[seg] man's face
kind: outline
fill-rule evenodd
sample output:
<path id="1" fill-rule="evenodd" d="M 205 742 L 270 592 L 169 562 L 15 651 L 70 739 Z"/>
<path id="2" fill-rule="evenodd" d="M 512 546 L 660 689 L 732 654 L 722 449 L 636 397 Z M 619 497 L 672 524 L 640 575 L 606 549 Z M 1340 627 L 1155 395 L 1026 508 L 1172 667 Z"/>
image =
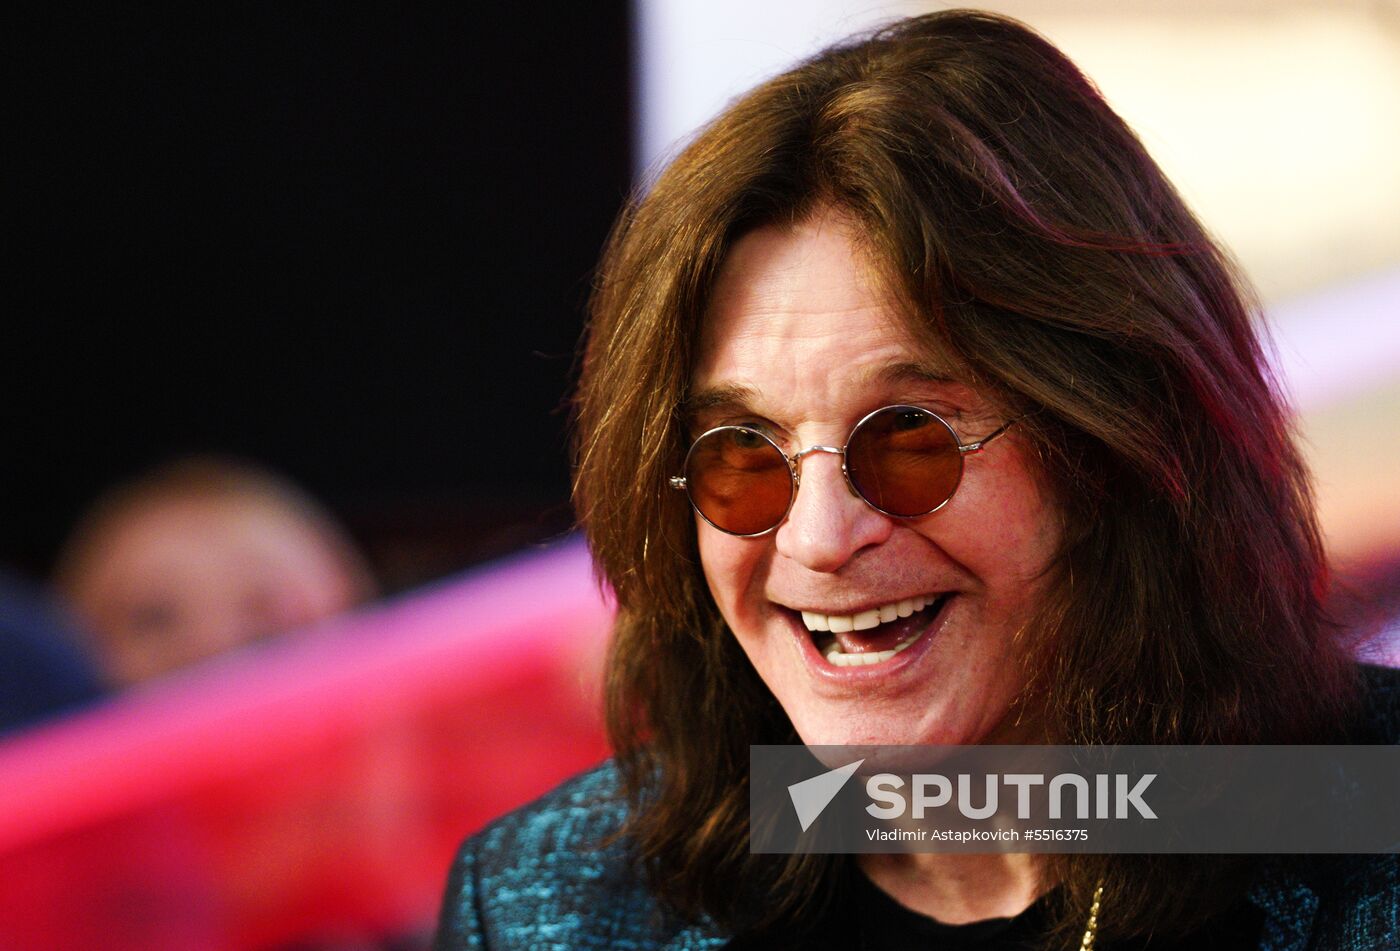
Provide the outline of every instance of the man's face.
<path id="1" fill-rule="evenodd" d="M 847 488 L 838 455 L 817 452 L 801 461 L 801 486 L 787 519 L 774 532 L 753 539 L 727 535 L 696 516 L 700 555 L 712 597 L 752 663 L 807 744 L 964 744 L 1027 736 L 1035 726 L 1008 722 L 1012 702 L 1024 684 L 1019 637 L 1045 595 L 1044 573 L 1061 537 L 1058 510 L 1015 428 L 968 459 L 962 483 L 949 503 L 933 514 L 905 521 L 880 514 Z M 718 425 L 743 424 L 766 431 L 789 455 L 812 445 L 842 446 L 855 423 L 874 409 L 899 403 L 924 407 L 948 419 L 965 444 L 987 435 L 1006 422 L 975 390 L 937 374 L 928 354 L 915 348 L 875 283 L 845 219 L 826 211 L 793 228 L 760 228 L 738 241 L 720 270 L 690 387 L 694 405 L 710 404 L 689 421 L 692 436 Z M 877 610 L 882 623 L 860 631 L 812 631 L 808 625 L 840 629 L 859 614 Z M 828 661 L 833 647 L 845 655 L 900 650 L 877 664 Z"/>

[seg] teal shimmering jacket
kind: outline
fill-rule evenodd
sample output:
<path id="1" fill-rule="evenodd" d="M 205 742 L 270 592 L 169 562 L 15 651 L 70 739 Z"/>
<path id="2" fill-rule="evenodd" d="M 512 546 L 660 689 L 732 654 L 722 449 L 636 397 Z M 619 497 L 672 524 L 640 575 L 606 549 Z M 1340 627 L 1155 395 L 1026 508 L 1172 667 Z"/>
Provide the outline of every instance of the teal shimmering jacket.
<path id="1" fill-rule="evenodd" d="M 648 891 L 644 876 L 619 842 L 604 847 L 597 844 L 620 827 L 626 815 L 614 768 L 609 762 L 570 781 L 538 801 L 495 822 L 463 845 L 451 874 L 435 944 L 437 951 L 532 949 L 638 949 L 719 949 L 733 938 L 710 921 L 684 921 L 667 912 Z M 1247 896 L 1264 914 L 1260 951 L 1397 951 L 1400 947 L 1400 857 L 1395 855 L 1280 857 L 1267 864 Z M 1368 715 L 1354 742 L 1395 744 L 1400 730 L 1400 672 L 1368 668 Z"/>

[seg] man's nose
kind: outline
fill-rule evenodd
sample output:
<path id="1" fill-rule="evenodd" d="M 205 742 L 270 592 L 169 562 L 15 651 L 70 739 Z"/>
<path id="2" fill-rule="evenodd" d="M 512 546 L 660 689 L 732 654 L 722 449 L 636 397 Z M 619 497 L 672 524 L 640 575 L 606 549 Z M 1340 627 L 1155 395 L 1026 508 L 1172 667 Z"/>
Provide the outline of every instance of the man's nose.
<path id="1" fill-rule="evenodd" d="M 851 489 L 842 471 L 843 458 L 839 453 L 822 450 L 803 455 L 798 462 L 800 481 L 798 492 L 786 519 L 776 532 L 775 544 L 778 553 L 814 571 L 829 573 L 837 571 L 864 547 L 879 544 L 888 538 L 893 526 L 892 520 L 871 507 Z"/>

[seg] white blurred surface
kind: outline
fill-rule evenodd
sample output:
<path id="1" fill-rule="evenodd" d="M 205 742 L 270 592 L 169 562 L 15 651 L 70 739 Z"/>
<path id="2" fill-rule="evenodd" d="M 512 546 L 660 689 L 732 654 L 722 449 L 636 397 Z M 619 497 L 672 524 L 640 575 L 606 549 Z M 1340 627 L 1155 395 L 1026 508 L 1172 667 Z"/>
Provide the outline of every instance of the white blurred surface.
<path id="1" fill-rule="evenodd" d="M 1130 124 L 1210 228 L 1232 248 L 1268 302 L 1400 265 L 1400 34 L 1400 9 L 1395 2 L 1276 2 L 1225 0 L 1216 3 L 1083 0 L 1054 3 L 1025 0 L 984 5 L 1024 20 L 1055 42 L 1083 69 Z M 948 5 L 902 0 L 638 0 L 639 172 L 649 173 L 731 98 L 833 41 L 905 15 Z"/>

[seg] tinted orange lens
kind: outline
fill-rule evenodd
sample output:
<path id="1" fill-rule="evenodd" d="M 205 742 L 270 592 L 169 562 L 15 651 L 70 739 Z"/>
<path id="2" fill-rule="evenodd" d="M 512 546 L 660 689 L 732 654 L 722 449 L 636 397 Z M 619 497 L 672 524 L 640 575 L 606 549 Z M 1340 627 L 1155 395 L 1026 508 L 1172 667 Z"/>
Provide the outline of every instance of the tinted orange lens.
<path id="1" fill-rule="evenodd" d="M 929 513 L 944 504 L 958 487 L 962 472 L 962 459 L 956 435 L 940 418 L 929 412 L 915 407 L 900 406 L 883 409 L 863 421 L 852 435 L 846 453 L 847 471 L 852 484 L 869 503 L 888 514 L 901 517 L 913 517 Z"/>
<path id="2" fill-rule="evenodd" d="M 707 520 L 722 530 L 741 535 L 757 534 L 773 528 L 782 521 L 791 503 L 794 486 L 786 458 L 778 447 L 759 431 L 745 427 L 724 427 L 706 434 L 695 443 L 687 458 L 685 475 L 688 494 L 693 504 Z"/>

